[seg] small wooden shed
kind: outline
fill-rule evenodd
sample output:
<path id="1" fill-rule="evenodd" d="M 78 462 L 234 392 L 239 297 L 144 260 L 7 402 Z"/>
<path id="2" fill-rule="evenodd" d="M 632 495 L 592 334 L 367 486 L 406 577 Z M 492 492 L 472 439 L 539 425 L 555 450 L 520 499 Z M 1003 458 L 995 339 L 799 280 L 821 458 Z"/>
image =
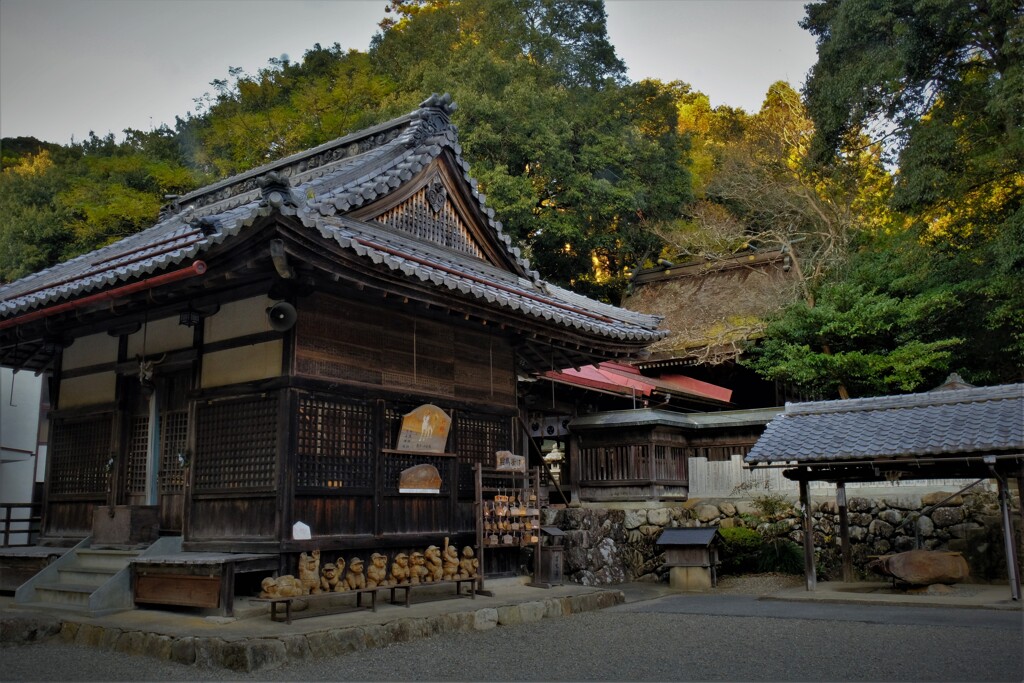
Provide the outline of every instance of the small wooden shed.
<path id="1" fill-rule="evenodd" d="M 663 530 L 655 544 L 665 549 L 665 566 L 670 567 L 670 585 L 677 590 L 690 591 L 700 591 L 717 586 L 717 567 L 720 563 L 718 555 L 718 547 L 722 540 L 717 527 L 705 527 L 701 528 L 672 528 Z"/>

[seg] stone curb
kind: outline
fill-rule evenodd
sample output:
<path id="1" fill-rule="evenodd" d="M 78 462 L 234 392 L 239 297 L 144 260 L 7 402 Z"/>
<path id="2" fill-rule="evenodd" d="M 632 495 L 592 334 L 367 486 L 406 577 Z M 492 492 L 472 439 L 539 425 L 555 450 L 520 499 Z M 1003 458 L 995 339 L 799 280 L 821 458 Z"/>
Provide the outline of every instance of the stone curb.
<path id="1" fill-rule="evenodd" d="M 414 618 L 402 617 L 380 624 L 328 628 L 303 634 L 286 634 L 268 637 L 245 637 L 171 636 L 163 634 L 49 619 L 4 615 L 2 643 L 24 643 L 58 636 L 64 642 L 137 655 L 144 655 L 188 665 L 195 664 L 244 672 L 250 672 L 277 668 L 290 662 L 324 658 L 452 632 L 469 632 L 516 625 L 606 608 L 626 602 L 621 590 L 605 590 L 581 595 L 541 600 Z"/>

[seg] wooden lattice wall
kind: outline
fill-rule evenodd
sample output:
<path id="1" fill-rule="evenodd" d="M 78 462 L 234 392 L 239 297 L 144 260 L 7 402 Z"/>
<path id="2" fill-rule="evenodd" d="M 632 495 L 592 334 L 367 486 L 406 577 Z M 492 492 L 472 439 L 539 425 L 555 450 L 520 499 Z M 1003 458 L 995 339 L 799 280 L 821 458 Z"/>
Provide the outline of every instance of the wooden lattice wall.
<path id="1" fill-rule="evenodd" d="M 108 481 L 107 461 L 112 457 L 111 434 L 113 419 L 112 412 L 83 417 L 55 419 L 52 425 L 50 451 L 52 455 L 49 473 L 49 493 L 51 497 L 68 496 L 90 496 L 105 497 Z"/>
<path id="2" fill-rule="evenodd" d="M 194 492 L 253 490 L 258 491 L 272 491 L 276 489 L 278 416 L 278 401 L 275 393 L 207 403 L 197 408 L 197 434 L 194 481 Z"/>

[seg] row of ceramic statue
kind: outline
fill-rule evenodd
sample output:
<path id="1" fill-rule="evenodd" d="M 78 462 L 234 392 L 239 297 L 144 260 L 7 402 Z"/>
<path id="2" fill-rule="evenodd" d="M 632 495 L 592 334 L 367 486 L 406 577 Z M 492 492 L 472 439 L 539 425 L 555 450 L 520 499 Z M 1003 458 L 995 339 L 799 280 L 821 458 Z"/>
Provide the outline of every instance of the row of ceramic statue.
<path id="1" fill-rule="evenodd" d="M 397 553 L 389 569 L 387 555 L 372 553 L 370 567 L 365 567 L 362 558 L 354 557 L 347 564 L 342 556 L 320 567 L 320 550 L 314 550 L 310 553 L 301 553 L 299 560 L 299 578 L 290 575 L 264 578 L 260 598 L 293 597 L 305 595 L 428 583 L 475 578 L 479 571 L 479 560 L 470 546 L 463 547 L 461 559 L 456 548 L 448 544 L 446 538 L 443 550 L 431 544 L 424 552 Z"/>

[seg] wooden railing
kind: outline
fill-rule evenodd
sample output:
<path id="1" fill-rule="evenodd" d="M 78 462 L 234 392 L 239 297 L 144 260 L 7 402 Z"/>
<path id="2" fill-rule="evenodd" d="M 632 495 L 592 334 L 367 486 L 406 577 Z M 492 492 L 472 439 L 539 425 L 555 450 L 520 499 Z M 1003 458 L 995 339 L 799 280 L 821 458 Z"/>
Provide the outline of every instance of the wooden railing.
<path id="1" fill-rule="evenodd" d="M 34 545 L 40 531 L 42 506 L 38 503 L 0 503 L 0 547 L 25 546 Z"/>
<path id="2" fill-rule="evenodd" d="M 591 482 L 684 482 L 687 478 L 687 462 L 682 448 L 658 445 L 653 446 L 654 456 L 651 458 L 651 447 L 645 444 L 634 444 L 630 445 L 606 446 L 580 449 L 578 480 L 582 483 Z"/>

